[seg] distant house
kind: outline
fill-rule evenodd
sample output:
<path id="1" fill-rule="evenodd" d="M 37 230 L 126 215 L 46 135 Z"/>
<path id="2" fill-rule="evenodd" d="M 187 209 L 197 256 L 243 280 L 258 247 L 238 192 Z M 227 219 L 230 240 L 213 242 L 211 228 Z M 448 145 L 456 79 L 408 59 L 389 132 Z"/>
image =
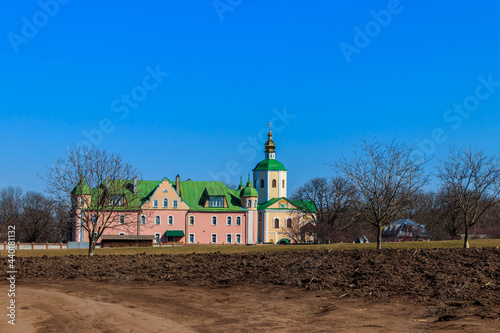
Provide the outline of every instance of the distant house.
<path id="1" fill-rule="evenodd" d="M 431 235 L 425 230 L 425 226 L 414 221 L 410 219 L 399 219 L 383 229 L 382 234 L 382 242 L 394 242 L 417 241 L 430 241 Z"/>

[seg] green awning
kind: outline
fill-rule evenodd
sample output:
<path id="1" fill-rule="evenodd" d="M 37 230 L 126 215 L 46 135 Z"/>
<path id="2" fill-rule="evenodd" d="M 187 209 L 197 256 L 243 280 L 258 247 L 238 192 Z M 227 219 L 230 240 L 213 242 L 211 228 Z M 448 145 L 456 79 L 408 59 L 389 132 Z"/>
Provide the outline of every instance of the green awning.
<path id="1" fill-rule="evenodd" d="M 184 234 L 183 230 L 168 230 L 165 232 L 165 236 L 179 237 L 183 237 L 184 235 Z"/>

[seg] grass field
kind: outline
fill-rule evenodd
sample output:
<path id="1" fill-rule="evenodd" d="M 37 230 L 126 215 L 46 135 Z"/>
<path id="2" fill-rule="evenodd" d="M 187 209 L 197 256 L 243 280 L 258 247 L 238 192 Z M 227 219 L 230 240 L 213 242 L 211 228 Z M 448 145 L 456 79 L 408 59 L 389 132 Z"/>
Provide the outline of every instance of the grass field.
<path id="1" fill-rule="evenodd" d="M 196 245 L 185 246 L 181 245 L 173 247 L 112 248 L 96 249 L 95 255 L 123 255 L 143 253 L 150 254 L 177 254 L 200 253 L 212 253 L 216 252 L 225 253 L 266 252 L 287 251 L 294 250 L 298 251 L 331 249 L 332 250 L 367 249 L 376 249 L 376 243 L 362 244 L 354 244 L 348 243 L 342 244 L 337 243 L 333 244 L 295 245 L 263 245 L 251 246 L 217 245 L 213 246 L 205 245 L 196 246 Z M 459 240 L 451 241 L 412 242 L 394 243 L 383 243 L 382 247 L 390 249 L 443 248 L 459 248 L 463 247 L 463 241 Z M 15 255 L 20 257 L 39 256 L 48 255 L 46 256 L 85 255 L 89 252 L 85 249 L 64 249 L 62 250 L 17 250 Z M 500 239 L 486 239 L 484 240 L 470 240 L 470 247 L 493 247 L 500 246 Z M 6 257 L 7 251 L 1 250 L 0 255 Z"/>

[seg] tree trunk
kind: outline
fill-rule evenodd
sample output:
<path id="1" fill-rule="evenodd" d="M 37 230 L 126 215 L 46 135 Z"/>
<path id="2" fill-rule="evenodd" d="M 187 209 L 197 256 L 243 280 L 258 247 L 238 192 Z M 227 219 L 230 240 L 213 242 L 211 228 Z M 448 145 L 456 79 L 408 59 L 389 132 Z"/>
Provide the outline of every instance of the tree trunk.
<path id="1" fill-rule="evenodd" d="M 90 233 L 89 231 L 89 250 L 88 254 L 89 256 L 93 256 L 94 254 L 96 244 L 96 240 L 95 237 L 92 236 L 91 238 Z"/>
<path id="2" fill-rule="evenodd" d="M 465 225 L 465 229 L 464 240 L 464 248 L 468 249 L 469 247 L 469 227 L 466 223 Z"/>
<path id="3" fill-rule="evenodd" d="M 382 249 L 381 245 L 382 241 L 382 226 L 379 224 L 377 227 L 378 231 L 377 232 L 377 250 L 381 250 Z"/>

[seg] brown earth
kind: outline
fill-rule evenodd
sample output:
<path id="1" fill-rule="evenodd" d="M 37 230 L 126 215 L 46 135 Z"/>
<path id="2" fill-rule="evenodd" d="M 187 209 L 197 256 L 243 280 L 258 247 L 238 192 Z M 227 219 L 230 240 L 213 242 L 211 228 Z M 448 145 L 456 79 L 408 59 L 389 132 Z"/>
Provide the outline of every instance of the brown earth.
<path id="1" fill-rule="evenodd" d="M 43 332 L 186 332 L 190 331 L 205 332 L 267 332 L 272 330 L 282 332 L 317 331 L 332 332 L 402 332 L 429 331 L 498 332 L 500 313 L 500 248 L 484 248 L 480 249 L 449 249 L 403 250 L 287 251 L 274 253 L 100 256 L 71 256 L 47 258 L 17 258 L 16 300 L 18 308 L 16 329 L 20 332 L 38 331 Z M 1 304 L 7 304 L 7 292 L 0 293 Z M 10 328 L 4 319 L 0 324 L 0 330 Z M 6 261 L 3 272 L 7 271 Z"/>

